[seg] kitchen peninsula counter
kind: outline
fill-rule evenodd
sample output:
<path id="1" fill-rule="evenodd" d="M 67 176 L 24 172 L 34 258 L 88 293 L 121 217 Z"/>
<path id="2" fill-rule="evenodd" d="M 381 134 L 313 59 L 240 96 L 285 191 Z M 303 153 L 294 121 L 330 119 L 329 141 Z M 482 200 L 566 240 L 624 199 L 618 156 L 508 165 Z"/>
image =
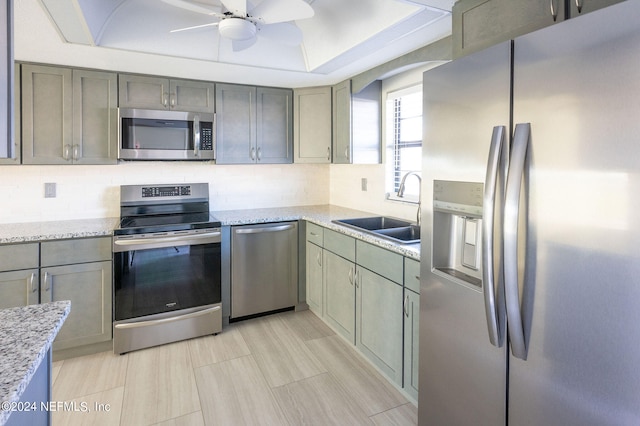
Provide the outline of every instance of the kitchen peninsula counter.
<path id="1" fill-rule="evenodd" d="M 50 375 L 50 351 L 52 343 L 61 328 L 69 313 L 71 303 L 67 300 L 0 310 L 0 401 L 2 405 L 0 412 L 0 425 L 4 425 L 13 414 L 5 408 L 15 408 L 14 413 L 26 414 L 18 404 L 35 375 L 45 367 L 45 373 Z M 50 396 L 50 389 L 46 389 L 46 394 Z M 38 401 L 37 411 L 41 408 Z M 37 401 L 27 401 L 33 403 Z"/>

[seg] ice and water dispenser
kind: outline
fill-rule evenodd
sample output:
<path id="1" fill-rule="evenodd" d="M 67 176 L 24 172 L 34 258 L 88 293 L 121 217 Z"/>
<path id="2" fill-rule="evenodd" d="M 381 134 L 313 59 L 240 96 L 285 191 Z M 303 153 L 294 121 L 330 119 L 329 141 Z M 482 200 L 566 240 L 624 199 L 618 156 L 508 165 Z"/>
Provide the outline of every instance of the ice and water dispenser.
<path id="1" fill-rule="evenodd" d="M 481 265 L 483 196 L 483 183 L 450 181 L 434 180 L 433 203 L 432 268 L 435 273 L 464 285 L 471 286 L 480 290 L 482 286 L 482 269 Z"/>

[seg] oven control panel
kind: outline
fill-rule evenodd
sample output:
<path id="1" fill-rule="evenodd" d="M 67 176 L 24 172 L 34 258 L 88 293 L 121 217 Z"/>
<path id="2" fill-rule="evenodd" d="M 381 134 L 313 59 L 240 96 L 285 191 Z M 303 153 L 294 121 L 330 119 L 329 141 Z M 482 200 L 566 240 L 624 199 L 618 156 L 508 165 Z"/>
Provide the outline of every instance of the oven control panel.
<path id="1" fill-rule="evenodd" d="M 146 187 L 142 187 L 141 192 L 143 198 L 156 197 L 166 197 L 191 196 L 191 188 L 190 184 L 185 186 L 162 186 Z"/>

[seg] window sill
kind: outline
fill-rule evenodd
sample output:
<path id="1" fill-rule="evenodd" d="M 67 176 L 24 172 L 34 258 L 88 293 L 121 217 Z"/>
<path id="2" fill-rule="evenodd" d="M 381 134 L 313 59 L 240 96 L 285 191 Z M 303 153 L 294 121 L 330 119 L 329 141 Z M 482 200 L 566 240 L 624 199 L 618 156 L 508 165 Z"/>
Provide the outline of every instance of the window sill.
<path id="1" fill-rule="evenodd" d="M 408 195 L 401 198 L 394 194 L 387 193 L 386 196 L 386 200 L 399 203 L 417 205 L 419 204 L 419 197 L 417 196 L 410 196 Z"/>

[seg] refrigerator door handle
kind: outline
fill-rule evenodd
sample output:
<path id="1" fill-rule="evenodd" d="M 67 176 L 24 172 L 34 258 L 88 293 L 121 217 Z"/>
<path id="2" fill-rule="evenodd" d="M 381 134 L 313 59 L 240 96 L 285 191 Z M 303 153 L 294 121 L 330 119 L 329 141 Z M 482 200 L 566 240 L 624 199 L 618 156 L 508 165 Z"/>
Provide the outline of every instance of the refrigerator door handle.
<path id="1" fill-rule="evenodd" d="M 529 123 L 521 123 L 516 125 L 514 133 L 513 145 L 507 183 L 504 216 L 504 255 L 505 295 L 509 335 L 512 353 L 515 357 L 525 360 L 527 355 L 524 329 L 520 307 L 518 275 L 518 231 L 520 207 L 520 195 L 531 131 Z"/>
<path id="2" fill-rule="evenodd" d="M 497 347 L 502 347 L 503 339 L 499 329 L 495 288 L 496 274 L 494 268 L 494 248 L 495 242 L 494 238 L 496 198 L 496 193 L 498 186 L 500 168 L 506 130 L 505 126 L 495 126 L 493 130 L 488 160 L 483 199 L 482 263 L 483 277 L 483 289 L 486 319 L 490 343 Z"/>

